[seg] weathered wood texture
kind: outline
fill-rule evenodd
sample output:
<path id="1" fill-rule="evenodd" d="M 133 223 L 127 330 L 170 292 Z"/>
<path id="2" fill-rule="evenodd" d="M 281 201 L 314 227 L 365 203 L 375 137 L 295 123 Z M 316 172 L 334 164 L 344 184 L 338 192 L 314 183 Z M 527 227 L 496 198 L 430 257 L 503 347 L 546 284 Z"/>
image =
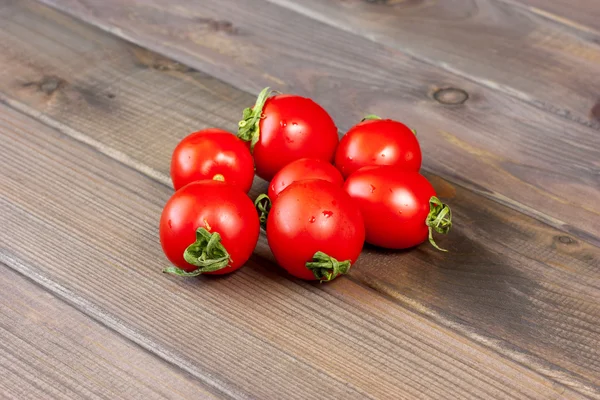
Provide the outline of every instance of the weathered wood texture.
<path id="1" fill-rule="evenodd" d="M 256 91 L 264 85 L 271 85 L 283 90 L 312 95 L 331 112 L 341 129 L 346 129 L 368 112 L 399 118 L 418 130 L 425 156 L 424 166 L 436 174 L 462 184 L 594 243 L 600 244 L 600 215 L 587 199 L 600 197 L 598 130 L 546 112 L 533 105 L 409 57 L 398 50 L 322 23 L 285 8 L 260 0 L 215 0 L 199 2 L 180 0 L 177 5 L 115 0 L 96 2 L 82 0 L 46 1 L 105 29 L 212 74 L 244 90 Z M 593 88 L 598 79 L 581 66 L 580 76 L 590 78 L 587 86 L 578 88 L 577 92 L 588 91 L 597 94 Z M 89 53 L 85 55 L 91 67 L 99 55 Z M 237 119 L 236 113 L 232 110 L 226 114 Z M 165 95 L 159 101 L 174 101 Z M 547 79 L 559 79 L 561 74 L 555 75 Z M 454 90 L 440 92 L 440 87 Z M 588 65 L 598 65 L 588 60 Z"/>
<path id="2" fill-rule="evenodd" d="M 533 12 L 544 17 L 562 24 L 586 31 L 590 31 L 600 35 L 600 3 L 595 0 L 554 0 L 550 1 L 546 0 L 508 0 L 513 2 L 525 5 Z"/>
<path id="3" fill-rule="evenodd" d="M 564 25 L 549 21 L 547 17 L 519 5 L 510 0 L 462 0 L 428 1 L 302 0 L 267 0 L 333 26 L 349 31 L 407 53 L 417 58 L 521 99 L 530 104 L 573 121 L 600 129 L 600 116 L 592 114 L 591 109 L 599 102 L 600 82 L 597 77 L 600 73 L 600 36 L 566 29 Z M 587 0 L 587 8 L 592 8 L 592 2 Z M 557 2 L 540 0 L 552 4 Z"/>
<path id="4" fill-rule="evenodd" d="M 151 354 L 73 308 L 59 299 L 0 263 L 0 372 L 0 398 L 5 399 L 172 399 L 201 399 L 223 398 L 218 392 L 210 391 L 197 380 L 161 359 Z"/>
<path id="5" fill-rule="evenodd" d="M 238 273 L 219 279 L 180 279 L 163 276 L 159 270 L 166 265 L 158 243 L 156 224 L 162 205 L 172 190 L 14 111 L 0 105 L 0 225 L 1 261 L 64 297 L 111 328 L 235 398 L 351 399 L 356 398 L 548 398 L 577 396 L 572 391 L 416 315 L 348 279 L 340 279 L 329 285 L 309 284 L 288 279 L 263 261 L 250 263 Z"/>
<path id="6" fill-rule="evenodd" d="M 274 320 L 280 318 L 295 300 L 305 305 L 324 295 L 359 309 L 375 305 L 391 308 L 375 315 L 396 325 L 397 304 L 409 308 L 461 334 L 564 384 L 592 396 L 597 396 L 600 372 L 598 353 L 598 276 L 600 255 L 598 249 L 514 211 L 433 177 L 441 196 L 451 199 L 457 221 L 452 237 L 440 241 L 453 251 L 448 256 L 437 254 L 426 247 L 406 253 L 381 253 L 368 248 L 350 278 L 360 286 L 368 286 L 384 295 L 384 300 L 347 282 L 324 286 L 296 285 L 255 265 L 228 279 L 168 284 L 170 289 L 185 287 L 184 304 L 201 304 L 225 282 L 250 286 L 248 297 L 258 293 L 295 293 L 289 301 L 276 301 L 277 310 L 258 309 L 258 313 L 271 312 Z M 13 11 L 12 20 L 21 24 L 6 26 L 7 35 L 0 40 L 8 49 L 0 52 L 14 57 L 6 65 L 20 65 L 1 78 L 6 102 L 162 182 L 166 182 L 170 153 L 179 138 L 191 130 L 209 124 L 234 126 L 236 116 L 231 116 L 227 104 L 241 105 L 251 97 L 205 75 L 109 37 L 59 15 L 38 8 L 34 11 Z M 145 182 L 157 191 L 147 195 L 148 187 L 140 194 L 153 205 L 141 204 L 123 225 L 137 232 L 121 232 L 113 225 L 124 216 L 121 211 L 99 226 L 123 240 L 126 247 L 107 261 L 147 278 L 140 290 L 164 291 L 165 278 L 153 276 L 165 264 L 154 241 L 158 212 L 168 193 Z M 125 216 L 138 197 L 121 189 L 115 194 L 103 194 L 102 213 L 108 212 L 113 201 L 121 209 L 120 197 L 127 198 Z M 29 30 L 16 29 L 23 24 L 34 27 L 48 39 L 37 49 L 28 45 Z M 118 308 L 120 298 L 102 297 L 103 293 L 95 293 L 94 300 Z M 114 185 L 133 186 L 132 192 L 140 191 L 133 177 L 114 179 Z M 137 266 L 132 255 L 143 250 L 150 252 L 150 258 Z M 126 320 L 137 326 L 145 326 L 132 310 Z M 272 339 L 278 326 L 256 328 Z M 257 253 L 268 258 L 263 237 Z M 296 352 L 308 351 L 296 342 L 292 342 Z M 287 332 L 288 317 L 283 315 L 282 329 Z M 153 306 L 149 310 L 136 309 L 144 315 L 152 314 Z M 109 254 L 115 251 L 112 247 L 103 248 Z M 352 341 L 349 345 L 367 351 Z M 234 304 L 247 306 L 238 298 Z M 270 306 L 268 298 L 259 302 Z M 366 388 L 374 381 L 363 381 Z M 87 169 L 82 160 L 78 168 Z M 172 344 L 179 350 L 182 342 Z M 166 92 L 170 100 L 163 104 Z"/>

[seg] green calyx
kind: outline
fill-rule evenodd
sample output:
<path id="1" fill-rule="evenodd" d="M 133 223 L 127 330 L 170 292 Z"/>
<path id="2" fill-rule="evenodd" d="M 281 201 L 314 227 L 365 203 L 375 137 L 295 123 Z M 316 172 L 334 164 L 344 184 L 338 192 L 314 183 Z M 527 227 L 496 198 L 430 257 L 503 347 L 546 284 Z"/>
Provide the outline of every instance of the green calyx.
<path id="1" fill-rule="evenodd" d="M 361 121 L 362 122 L 369 120 L 381 120 L 382 118 L 376 115 L 372 114 L 369 114 L 364 117 L 363 118 Z"/>
<path id="2" fill-rule="evenodd" d="M 229 254 L 221 242 L 221 237 L 219 233 L 215 232 L 212 234 L 202 227 L 196 229 L 196 241 L 187 247 L 184 253 L 184 258 L 186 262 L 198 267 L 195 271 L 189 272 L 174 266 L 165 268 L 162 272 L 184 277 L 193 277 L 198 276 L 204 273 L 216 271 L 228 266 L 231 261 Z"/>
<path id="3" fill-rule="evenodd" d="M 253 150 L 260 137 L 260 130 L 259 125 L 263 109 L 266 102 L 272 92 L 268 86 L 259 93 L 254 107 L 244 109 L 242 119 L 238 124 L 238 137 L 243 140 L 251 143 L 251 152 Z"/>
<path id="4" fill-rule="evenodd" d="M 332 280 L 341 274 L 346 274 L 349 270 L 351 266 L 350 260 L 340 262 L 334 258 L 322 252 L 319 251 L 314 254 L 312 261 L 308 262 L 305 264 L 308 269 L 312 271 L 316 279 L 320 280 L 320 282 L 327 282 Z"/>
<path id="5" fill-rule="evenodd" d="M 435 242 L 433 238 L 433 231 L 442 234 L 447 234 L 450 230 L 452 226 L 452 214 L 449 206 L 441 202 L 436 196 L 432 196 L 429 201 L 430 207 L 430 211 L 427 218 L 426 223 L 429 229 L 429 242 L 437 249 L 445 252 L 446 250 L 439 247 Z"/>
<path id="6" fill-rule="evenodd" d="M 255 200 L 254 204 L 259 214 L 260 227 L 266 230 L 266 224 L 267 220 L 272 204 L 271 200 L 268 195 L 264 194 L 260 194 Z"/>

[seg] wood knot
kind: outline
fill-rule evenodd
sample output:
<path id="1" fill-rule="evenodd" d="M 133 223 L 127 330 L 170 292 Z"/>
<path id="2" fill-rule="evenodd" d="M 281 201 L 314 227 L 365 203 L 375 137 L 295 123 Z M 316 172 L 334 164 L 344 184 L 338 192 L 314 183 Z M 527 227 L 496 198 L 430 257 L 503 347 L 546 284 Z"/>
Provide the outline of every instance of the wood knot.
<path id="1" fill-rule="evenodd" d="M 469 96 L 467 92 L 461 89 L 455 88 L 442 88 L 434 92 L 433 96 L 435 100 L 442 104 L 449 105 L 457 105 L 464 104 L 468 100 Z"/>
<path id="2" fill-rule="evenodd" d="M 187 72 L 191 72 L 190 68 L 182 64 L 152 51 L 139 47 L 134 47 L 132 51 L 138 65 L 146 68 L 150 68 L 159 71 L 164 71 Z"/>
<path id="3" fill-rule="evenodd" d="M 196 18 L 195 20 L 199 23 L 207 27 L 212 31 L 217 32 L 223 32 L 229 34 L 236 34 L 239 30 L 233 26 L 232 22 L 225 20 L 217 20 L 210 18 Z"/>
<path id="4" fill-rule="evenodd" d="M 575 243 L 575 242 L 572 238 L 562 235 L 564 236 L 558 236 L 558 240 L 560 243 L 567 244 L 567 245 Z"/>
<path id="5" fill-rule="evenodd" d="M 51 95 L 66 84 L 65 80 L 56 76 L 44 76 L 41 80 L 37 81 L 27 82 L 22 85 L 24 87 L 29 87 L 36 86 L 37 90 L 42 92 L 47 95 Z"/>
<path id="6" fill-rule="evenodd" d="M 592 107 L 591 111 L 591 115 L 592 119 L 594 119 L 600 121 L 600 101 L 599 101 Z"/>

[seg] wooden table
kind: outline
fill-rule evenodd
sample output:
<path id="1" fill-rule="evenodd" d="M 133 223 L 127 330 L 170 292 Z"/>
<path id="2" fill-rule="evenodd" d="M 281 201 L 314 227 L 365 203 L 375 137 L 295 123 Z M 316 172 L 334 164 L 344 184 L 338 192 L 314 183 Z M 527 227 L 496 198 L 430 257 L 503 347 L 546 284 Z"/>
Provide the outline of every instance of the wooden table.
<path id="1" fill-rule="evenodd" d="M 0 397 L 10 399 L 188 399 L 211 398 L 268 399 L 473 399 L 600 398 L 600 5 L 597 0 L 201 0 L 0 0 Z M 368 246 L 350 274 L 327 285 L 292 280 L 274 265 L 263 234 L 253 259 L 239 272 L 220 279 L 180 279 L 160 274 L 166 264 L 157 235 L 159 215 L 172 190 L 168 173 L 171 150 L 189 132 L 213 126 L 234 130 L 243 110 L 263 86 L 313 97 L 329 111 L 343 132 L 368 112 L 396 118 L 417 129 L 424 153 L 424 172 L 455 212 L 453 232 L 437 242 L 451 251 L 445 255 L 426 245 L 406 252 L 381 251 Z M 250 195 L 265 191 L 266 183 L 258 179 Z"/>

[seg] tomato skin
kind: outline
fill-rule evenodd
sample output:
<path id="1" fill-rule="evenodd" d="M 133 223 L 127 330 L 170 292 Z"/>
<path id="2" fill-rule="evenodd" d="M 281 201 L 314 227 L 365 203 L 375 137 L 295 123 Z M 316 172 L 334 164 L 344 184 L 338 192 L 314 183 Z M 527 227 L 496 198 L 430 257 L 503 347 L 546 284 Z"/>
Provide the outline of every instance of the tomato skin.
<path id="1" fill-rule="evenodd" d="M 276 173 L 289 163 L 302 158 L 309 158 L 318 159 L 328 162 L 332 161 L 339 140 L 337 127 L 327 112 L 319 105 L 311 99 L 293 95 L 285 94 L 271 97 L 266 101 L 262 111 L 262 117 L 259 123 L 260 137 L 253 150 L 257 175 L 268 181 L 272 180 Z"/>
<path id="2" fill-rule="evenodd" d="M 274 200 L 267 222 L 267 237 L 269 245 L 279 265 L 298 278 L 308 280 L 316 280 L 314 273 L 305 266 L 306 262 L 310 261 L 318 250 L 340 261 L 350 260 L 352 265 L 359 256 L 364 243 L 365 233 L 363 220 L 358 207 L 342 189 L 334 184 L 323 180 L 304 180 L 292 183 Z"/>
<path id="3" fill-rule="evenodd" d="M 210 232 L 218 232 L 221 236 L 221 242 L 228 252 L 232 261 L 228 266 L 220 270 L 206 273 L 218 275 L 232 272 L 244 265 L 254 251 L 259 235 L 259 224 L 257 212 L 252 201 L 241 189 L 223 182 L 207 180 L 191 183 L 176 191 L 166 204 L 161 215 L 159 232 L 161 244 L 164 252 L 168 259 L 176 266 L 190 273 L 199 268 L 184 261 L 183 254 L 186 248 L 196 240 L 196 229 L 203 226 Z"/>
<path id="4" fill-rule="evenodd" d="M 282 191 L 295 181 L 313 179 L 319 179 L 328 181 L 340 187 L 344 185 L 344 180 L 340 172 L 331 164 L 325 161 L 317 159 L 312 159 L 304 158 L 292 162 L 284 167 L 274 176 L 269 185 L 268 192 L 269 198 L 273 201 L 279 194 Z"/>
<path id="5" fill-rule="evenodd" d="M 344 189 L 355 201 L 358 205 L 365 221 L 366 237 L 367 242 L 380 247 L 395 249 L 401 249 L 413 247 L 428 239 L 429 229 L 426 223 L 430 209 L 429 200 L 436 194 L 434 189 L 427 179 L 417 172 L 407 171 L 391 166 L 381 166 L 379 167 L 365 167 L 353 173 L 345 182 Z"/>
<path id="6" fill-rule="evenodd" d="M 345 179 L 361 167 L 377 165 L 391 165 L 411 171 L 418 172 L 421 166 L 422 158 L 420 146 L 415 134 L 405 125 L 399 122 L 388 119 L 369 119 L 359 123 L 350 129 L 341 139 L 335 155 L 335 165 L 342 173 Z"/>
<path id="7" fill-rule="evenodd" d="M 171 177 L 176 190 L 194 181 L 207 179 L 211 179 L 220 174 L 227 183 L 240 187 L 244 192 L 248 192 L 252 185 L 254 174 L 254 166 L 252 156 L 245 142 L 228 132 L 220 129 L 210 128 L 190 134 L 181 141 L 174 150 L 171 161 Z"/>

